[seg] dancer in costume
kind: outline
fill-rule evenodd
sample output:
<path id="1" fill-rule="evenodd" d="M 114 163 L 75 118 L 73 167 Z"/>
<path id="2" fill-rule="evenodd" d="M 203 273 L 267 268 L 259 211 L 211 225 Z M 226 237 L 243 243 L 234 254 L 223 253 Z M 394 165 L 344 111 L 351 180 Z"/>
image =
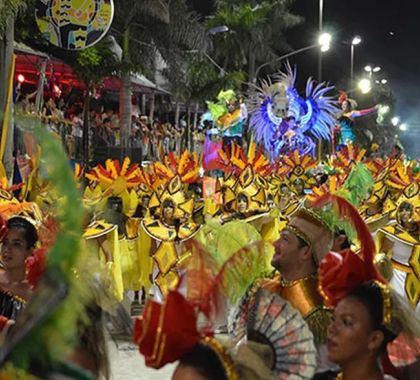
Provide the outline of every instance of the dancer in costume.
<path id="1" fill-rule="evenodd" d="M 386 254 L 392 261 L 392 276 L 390 282 L 394 289 L 402 296 L 406 297 L 412 306 L 420 313 L 420 178 L 415 176 L 411 167 L 402 163 L 397 172 L 389 177 L 388 183 L 391 188 L 396 189 L 400 194 L 395 203 L 395 220 L 390 224 L 380 229 L 377 233 L 378 251 Z"/>
<path id="2" fill-rule="evenodd" d="M 239 99 L 233 90 L 222 91 L 219 92 L 217 98 L 217 102 L 207 102 L 211 117 L 215 125 L 222 131 L 223 137 L 223 142 L 224 146 L 229 146 L 233 141 L 240 146 L 242 146 L 242 140 L 243 128 L 248 116 L 247 108 L 242 99 Z"/>
<path id="3" fill-rule="evenodd" d="M 269 154 L 272 161 L 280 155 L 296 149 L 302 154 L 314 154 L 317 139 L 331 140 L 331 129 L 335 123 L 335 115 L 338 110 L 336 102 L 326 94 L 332 90 L 333 86 L 328 86 L 323 83 L 316 85 L 312 79 L 308 79 L 305 98 L 301 97 L 295 88 L 296 70 L 287 65 L 286 72 L 274 76 L 272 80 L 264 81 L 256 96 L 252 101 L 251 110 L 250 129 L 257 143 L 261 143 Z"/>
<path id="4" fill-rule="evenodd" d="M 333 236 L 328 226 L 311 210 L 302 208 L 296 212 L 281 234 L 279 239 L 274 243 L 275 251 L 271 264 L 281 274 L 272 279 L 264 279 L 256 282 L 240 306 L 230 329 L 234 336 L 238 335 L 238 328 L 241 324 L 241 319 L 246 318 L 255 293 L 258 289 L 262 288 L 279 295 L 290 302 L 292 306 L 298 310 L 308 324 L 314 336 L 317 346 L 324 344 L 326 340 L 326 331 L 329 321 L 329 312 L 323 308 L 323 301 L 321 296 L 317 291 L 318 280 L 317 269 L 321 260 L 330 251 Z"/>
<path id="5" fill-rule="evenodd" d="M 320 271 L 320 288 L 327 305 L 335 307 L 334 316 L 328 330 L 328 357 L 341 366 L 342 372 L 337 375 L 336 379 L 354 379 L 359 378 L 386 379 L 390 378 L 383 374 L 378 360 L 390 342 L 396 339 L 395 344 L 400 344 L 399 348 L 392 350 L 401 358 L 411 357 L 415 360 L 420 334 L 420 323 L 414 313 L 402 298 L 398 296 L 378 272 L 374 264 L 374 244 L 366 225 L 361 222 L 356 210 L 336 197 L 326 195 L 318 200 L 316 207 L 323 207 L 329 202 L 335 204 L 353 220 L 360 236 L 363 236 L 360 253 L 356 256 L 350 249 L 339 253 L 330 253 L 321 264 Z M 413 354 L 407 355 L 409 350 Z"/>
<path id="6" fill-rule="evenodd" d="M 252 316 L 242 325 L 248 341 L 239 343 L 233 341 L 222 342 L 214 337 L 213 322 L 219 308 L 217 300 L 227 297 L 231 300 L 233 295 L 239 296 L 244 289 L 243 284 L 253 278 L 252 269 L 260 269 L 262 259 L 261 255 L 244 250 L 237 252 L 221 265 L 216 267 L 207 253 L 199 249 L 194 251 L 187 270 L 186 279 L 191 285 L 186 297 L 175 291 L 169 292 L 164 304 L 149 302 L 142 317 L 137 320 L 135 325 L 134 338 L 146 360 L 146 365 L 155 368 L 160 368 L 166 364 L 180 360 L 172 379 L 179 380 L 188 377 L 192 379 L 237 380 L 257 379 L 272 380 L 298 376 L 303 379 L 312 378 L 315 366 L 315 351 L 310 331 L 300 315 L 285 301 L 276 295 L 260 290 L 256 296 Z M 205 323 L 196 324 L 199 313 L 204 317 Z M 232 286 L 231 280 L 237 280 L 238 286 Z M 248 276 L 242 271 L 246 267 Z"/>
<path id="7" fill-rule="evenodd" d="M 338 131 L 340 136 L 338 141 L 340 145 L 348 142 L 355 143 L 356 139 L 356 136 L 353 131 L 354 127 L 354 123 L 355 119 L 360 117 L 369 115 L 380 110 L 378 105 L 367 109 L 361 110 L 356 110 L 357 104 L 355 100 L 348 97 L 344 91 L 340 91 L 339 104 L 341 105 L 342 113 L 339 119 L 339 127 Z"/>
<path id="8" fill-rule="evenodd" d="M 6 223 L 1 225 L 2 236 L 1 243 L 1 261 L 3 266 L 3 270 L 0 274 L 0 315 L 15 321 L 32 294 L 31 287 L 27 280 L 25 270 L 26 270 L 25 261 L 32 253 L 38 240 L 36 229 L 33 224 L 26 219 L 21 217 L 12 217 Z"/>
<path id="9" fill-rule="evenodd" d="M 124 290 L 140 291 L 140 270 L 138 261 L 139 228 L 140 220 L 133 217 L 138 205 L 138 197 L 135 190 L 141 181 L 138 164 L 130 164 L 130 160 L 127 156 L 121 165 L 117 160 L 107 160 L 105 166 L 99 165 L 93 168 L 86 176 L 93 184 L 97 184 L 92 191 L 89 187 L 85 191 L 85 196 L 87 190 L 95 196 L 100 196 L 101 217 L 105 222 L 93 221 L 85 234 L 85 238 L 89 238 L 89 231 L 97 228 L 101 224 L 108 227 L 117 226 L 118 239 L 109 227 L 99 241 L 101 249 L 105 254 L 106 261 L 110 262 L 110 255 L 105 252 L 111 250 L 113 263 L 110 267 L 117 297 L 122 300 Z"/>
<path id="10" fill-rule="evenodd" d="M 170 154 L 166 157 L 163 163 L 157 162 L 153 165 L 157 176 L 162 178 L 166 182 L 163 189 L 154 191 L 149 202 L 149 208 L 155 210 L 153 215 L 143 218 L 141 225 L 149 236 L 154 240 L 152 249 L 155 265 L 154 274 L 155 296 L 162 299 L 170 289 L 177 285 L 180 278 L 177 265 L 190 255 L 181 253 L 181 243 L 193 237 L 200 227 L 192 219 L 194 208 L 194 198 L 187 191 L 187 184 L 197 182 L 199 177 L 199 171 L 200 165 L 196 154 L 185 151 L 180 157 Z"/>

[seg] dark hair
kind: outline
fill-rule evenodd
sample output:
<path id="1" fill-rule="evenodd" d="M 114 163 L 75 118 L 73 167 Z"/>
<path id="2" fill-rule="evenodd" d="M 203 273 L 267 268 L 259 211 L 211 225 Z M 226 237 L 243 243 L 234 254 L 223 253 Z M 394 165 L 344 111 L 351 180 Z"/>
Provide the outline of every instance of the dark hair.
<path id="1" fill-rule="evenodd" d="M 163 208 L 172 207 L 170 208 L 175 208 L 175 204 L 173 200 L 169 199 L 167 199 L 163 202 L 162 206 Z"/>
<path id="2" fill-rule="evenodd" d="M 300 249 L 305 247 L 309 245 L 300 237 L 296 235 L 295 235 L 298 241 L 298 248 Z"/>
<path id="3" fill-rule="evenodd" d="M 363 304 L 367 310 L 370 317 L 371 327 L 374 330 L 379 330 L 383 332 L 384 336 L 384 341 L 381 348 L 382 350 L 385 349 L 387 344 L 396 338 L 397 335 L 392 332 L 383 325 L 383 317 L 384 319 L 383 308 L 384 304 L 381 290 L 375 282 L 371 281 L 372 282 L 367 282 L 360 285 L 347 296 L 354 298 Z"/>
<path id="4" fill-rule="evenodd" d="M 205 345 L 199 343 L 188 353 L 183 356 L 180 360 L 180 366 L 189 367 L 193 368 L 202 376 L 207 380 L 228 380 L 225 370 L 221 361 L 218 355 L 209 347 Z"/>
<path id="5" fill-rule="evenodd" d="M 339 230 L 335 232 L 335 236 L 333 237 L 337 237 L 342 235 L 346 238 L 345 239 L 340 246 L 340 250 L 343 250 L 348 249 L 351 247 L 351 243 L 348 238 L 344 230 Z"/>
<path id="6" fill-rule="evenodd" d="M 36 229 L 33 224 L 24 218 L 22 217 L 11 217 L 7 222 L 7 228 L 10 229 L 23 229 L 26 242 L 27 242 L 27 248 L 34 248 L 38 239 L 38 237 Z"/>

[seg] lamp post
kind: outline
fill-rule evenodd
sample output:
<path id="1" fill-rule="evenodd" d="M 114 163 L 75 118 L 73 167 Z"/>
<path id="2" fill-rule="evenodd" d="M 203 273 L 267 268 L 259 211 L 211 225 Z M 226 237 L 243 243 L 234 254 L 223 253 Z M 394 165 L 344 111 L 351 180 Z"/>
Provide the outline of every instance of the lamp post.
<path id="1" fill-rule="evenodd" d="M 324 2 L 323 0 L 319 0 L 319 34 L 321 35 L 323 31 L 323 6 Z M 322 80 L 322 51 L 321 49 L 318 53 L 318 81 L 321 82 Z"/>
<path id="2" fill-rule="evenodd" d="M 351 45 L 350 64 L 350 88 L 353 88 L 354 74 L 354 62 L 355 46 L 359 45 L 362 41 L 361 37 L 357 35 L 352 39 Z"/>
<path id="3" fill-rule="evenodd" d="M 294 51 L 290 52 L 271 61 L 266 62 L 261 65 L 256 69 L 254 78 L 253 79 L 253 84 L 255 85 L 258 75 L 261 69 L 278 61 L 280 61 L 300 53 L 309 50 L 316 48 L 320 48 L 320 51 L 326 51 L 329 49 L 331 40 L 332 38 L 330 34 L 324 33 L 318 38 L 318 43 L 304 47 Z"/>
<path id="4" fill-rule="evenodd" d="M 375 73 L 376 73 L 380 71 L 382 67 L 376 66 L 372 68 L 372 66 L 368 65 L 364 67 L 364 70 L 369 73 L 369 78 L 372 78 L 374 72 Z"/>

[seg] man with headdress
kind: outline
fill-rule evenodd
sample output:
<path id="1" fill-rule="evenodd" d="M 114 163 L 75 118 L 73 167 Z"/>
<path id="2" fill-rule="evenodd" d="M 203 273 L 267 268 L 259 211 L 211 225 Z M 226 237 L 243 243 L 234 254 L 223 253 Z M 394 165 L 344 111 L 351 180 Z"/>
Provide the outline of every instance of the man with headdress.
<path id="1" fill-rule="evenodd" d="M 318 282 L 317 272 L 319 263 L 332 247 L 333 235 L 329 228 L 315 212 L 302 207 L 291 219 L 282 232 L 279 239 L 274 242 L 275 253 L 272 259 L 272 266 L 281 273 L 272 279 L 265 279 L 258 281 L 253 287 L 249 295 L 249 299 L 253 298 L 251 294 L 261 287 L 278 294 L 290 302 L 302 315 L 308 324 L 314 336 L 317 345 L 325 343 L 326 331 L 329 321 L 329 313 L 323 307 L 322 296 L 317 292 Z M 246 305 L 242 311 L 246 312 Z"/>

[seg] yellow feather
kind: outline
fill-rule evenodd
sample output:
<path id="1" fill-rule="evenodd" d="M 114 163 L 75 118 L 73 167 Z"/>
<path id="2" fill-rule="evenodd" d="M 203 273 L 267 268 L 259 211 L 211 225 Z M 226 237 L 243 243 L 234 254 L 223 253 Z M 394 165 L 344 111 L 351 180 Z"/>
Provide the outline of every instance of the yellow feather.
<path id="1" fill-rule="evenodd" d="M 129 157 L 125 157 L 123 163 L 121 170 L 121 171 L 120 175 L 123 176 L 125 175 L 129 167 L 130 163 L 130 159 Z"/>
<path id="2" fill-rule="evenodd" d="M 254 161 L 256 154 L 257 147 L 254 141 L 252 141 L 249 147 L 248 152 L 248 162 L 251 163 Z"/>
<path id="3" fill-rule="evenodd" d="M 181 174 L 182 174 L 189 160 L 190 156 L 190 154 L 188 150 L 185 150 L 181 156 L 178 162 L 178 173 Z"/>
<path id="4" fill-rule="evenodd" d="M 299 150 L 295 150 L 293 155 L 294 157 L 294 162 L 296 163 L 300 163 L 300 157 L 298 151 Z"/>

